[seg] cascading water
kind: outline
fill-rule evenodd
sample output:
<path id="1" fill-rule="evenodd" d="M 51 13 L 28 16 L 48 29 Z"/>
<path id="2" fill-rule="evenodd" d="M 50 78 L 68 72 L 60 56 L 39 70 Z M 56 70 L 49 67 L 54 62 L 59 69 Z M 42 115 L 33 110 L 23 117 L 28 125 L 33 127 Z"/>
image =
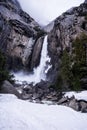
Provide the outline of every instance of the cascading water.
<path id="1" fill-rule="evenodd" d="M 48 43 L 47 40 L 47 36 L 45 36 L 42 49 L 40 63 L 38 67 L 36 68 L 34 68 L 33 73 L 34 74 L 30 74 L 28 75 L 23 72 L 15 73 L 14 72 L 15 80 L 16 80 L 20 83 L 23 83 L 21 82 L 26 81 L 28 83 L 33 83 L 34 85 L 42 80 L 46 81 L 44 80 L 46 80 L 46 75 L 48 71 L 51 67 L 50 62 L 50 57 L 48 55 L 47 47 Z"/>

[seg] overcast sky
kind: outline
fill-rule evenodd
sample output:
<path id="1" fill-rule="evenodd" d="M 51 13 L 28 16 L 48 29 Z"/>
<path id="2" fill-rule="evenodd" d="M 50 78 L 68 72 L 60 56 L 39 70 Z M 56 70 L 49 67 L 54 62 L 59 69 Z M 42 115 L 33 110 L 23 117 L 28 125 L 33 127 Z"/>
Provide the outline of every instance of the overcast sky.
<path id="1" fill-rule="evenodd" d="M 83 2 L 85 1 L 83 0 L 17 0 L 19 1 L 21 5 L 23 10 L 25 11 L 32 17 L 40 24 L 42 25 L 46 25 L 57 17 L 62 13 L 69 9 L 70 8 L 74 6 L 78 6 L 79 5 Z"/>

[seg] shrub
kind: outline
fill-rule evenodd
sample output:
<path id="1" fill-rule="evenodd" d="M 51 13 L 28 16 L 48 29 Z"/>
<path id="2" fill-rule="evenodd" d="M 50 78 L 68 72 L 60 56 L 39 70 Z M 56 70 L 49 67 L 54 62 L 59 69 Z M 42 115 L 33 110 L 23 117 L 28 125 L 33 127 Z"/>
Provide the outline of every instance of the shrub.
<path id="1" fill-rule="evenodd" d="M 6 68 L 6 59 L 3 53 L 0 51 L 0 86 L 4 80 L 14 81 L 12 79 L 12 75 L 10 75 Z"/>
<path id="2" fill-rule="evenodd" d="M 63 86 L 66 86 L 64 87 L 68 86 L 69 88 L 70 89 L 75 90 L 79 90 L 83 89 L 81 87 L 81 78 L 85 78 L 83 77 L 87 75 L 86 61 L 87 57 L 86 58 L 86 53 L 87 49 L 86 51 L 87 41 L 87 35 L 83 34 L 81 34 L 81 36 L 76 38 L 72 44 L 72 51 L 70 55 L 69 52 L 65 49 L 63 52 L 62 59 L 61 57 L 61 62 L 60 75 L 59 76 L 57 79 L 57 83 L 56 81 L 57 85 L 56 86 L 58 85 L 58 81 L 59 83 L 58 89 L 63 89 Z M 61 83 L 60 80 L 59 82 L 60 77 L 59 79 L 60 76 L 61 77 Z M 86 69 L 84 69 L 85 67 Z"/>
<path id="3" fill-rule="evenodd" d="M 70 55 L 68 51 L 65 49 L 63 52 L 63 54 L 61 59 L 61 63 L 60 74 L 59 72 L 58 77 L 55 83 L 55 88 L 59 90 L 59 91 L 64 90 L 66 90 L 67 86 L 69 86 L 72 78 L 71 65 L 72 62 L 70 61 L 72 60 Z"/>
<path id="4" fill-rule="evenodd" d="M 73 45 L 72 58 L 73 56 L 72 60 L 73 58 L 73 63 L 74 63 L 72 67 L 72 72 L 73 76 L 72 81 L 72 88 L 76 89 L 78 89 L 76 90 L 81 89 L 81 78 L 82 78 L 87 74 L 87 70 L 85 71 L 84 72 L 84 67 L 86 67 L 86 49 L 87 39 L 87 35 L 83 34 L 81 34 L 81 36 L 76 38 L 72 45 Z"/>

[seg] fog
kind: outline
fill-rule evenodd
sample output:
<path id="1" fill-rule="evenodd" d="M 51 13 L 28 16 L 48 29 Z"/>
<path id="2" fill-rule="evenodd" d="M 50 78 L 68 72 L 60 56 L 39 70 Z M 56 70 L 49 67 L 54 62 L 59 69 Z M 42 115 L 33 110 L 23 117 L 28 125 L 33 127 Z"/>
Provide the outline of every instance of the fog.
<path id="1" fill-rule="evenodd" d="M 21 5 L 23 10 L 25 11 L 32 17 L 41 25 L 46 25 L 57 17 L 62 13 L 69 9 L 69 8 L 80 5 L 83 1 L 84 3 L 84 0 L 17 0 L 19 1 Z"/>

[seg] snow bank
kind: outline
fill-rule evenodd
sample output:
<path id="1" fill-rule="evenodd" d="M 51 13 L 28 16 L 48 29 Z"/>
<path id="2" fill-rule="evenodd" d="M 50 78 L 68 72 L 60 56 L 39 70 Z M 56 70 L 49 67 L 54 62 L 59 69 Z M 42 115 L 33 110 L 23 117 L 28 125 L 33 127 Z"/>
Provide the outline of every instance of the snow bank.
<path id="1" fill-rule="evenodd" d="M 67 95 L 70 99 L 72 96 L 76 96 L 74 97 L 78 100 L 83 100 L 87 101 L 87 91 L 78 92 L 78 93 L 73 91 L 71 92 L 66 92 L 65 96 L 64 94 L 65 98 Z"/>
<path id="2" fill-rule="evenodd" d="M 7 95 L 0 95 L 0 130 L 87 130 L 87 114 L 85 114 L 79 113 L 69 108 L 63 106 L 53 105 L 50 106 L 41 104 L 29 103 L 31 102 L 23 101 L 18 99 L 14 96 L 13 95 L 9 95 L 5 94 Z"/>

